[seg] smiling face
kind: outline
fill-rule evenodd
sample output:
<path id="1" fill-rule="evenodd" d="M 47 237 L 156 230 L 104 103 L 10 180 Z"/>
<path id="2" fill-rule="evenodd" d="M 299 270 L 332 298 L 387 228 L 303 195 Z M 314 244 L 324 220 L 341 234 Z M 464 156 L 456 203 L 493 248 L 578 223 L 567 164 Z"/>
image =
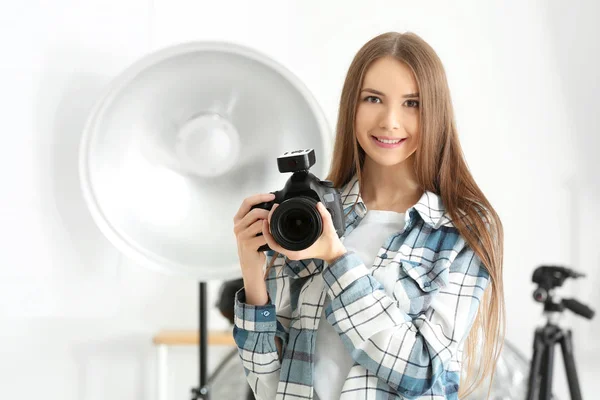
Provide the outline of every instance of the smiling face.
<path id="1" fill-rule="evenodd" d="M 383 57 L 373 62 L 366 72 L 359 97 L 355 120 L 355 134 L 360 145 L 365 152 L 368 159 L 382 166 L 395 166 L 405 161 L 416 151 L 419 132 L 419 102 L 418 85 L 410 68 L 405 64 L 392 57 Z"/>

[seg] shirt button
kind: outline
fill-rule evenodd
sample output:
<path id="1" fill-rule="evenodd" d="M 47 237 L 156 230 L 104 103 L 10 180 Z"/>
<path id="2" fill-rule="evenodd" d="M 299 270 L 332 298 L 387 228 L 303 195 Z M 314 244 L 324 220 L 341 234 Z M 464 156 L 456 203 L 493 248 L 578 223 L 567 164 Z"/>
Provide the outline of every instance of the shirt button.
<path id="1" fill-rule="evenodd" d="M 431 283 L 429 282 L 425 282 L 424 285 L 424 287 L 430 287 L 431 285 Z"/>
<path id="2" fill-rule="evenodd" d="M 385 253 L 381 255 L 380 258 L 383 259 L 387 259 L 387 253 Z"/>
<path id="3" fill-rule="evenodd" d="M 270 314 L 270 312 L 268 311 L 264 311 L 263 314 L 263 316 L 268 317 Z"/>

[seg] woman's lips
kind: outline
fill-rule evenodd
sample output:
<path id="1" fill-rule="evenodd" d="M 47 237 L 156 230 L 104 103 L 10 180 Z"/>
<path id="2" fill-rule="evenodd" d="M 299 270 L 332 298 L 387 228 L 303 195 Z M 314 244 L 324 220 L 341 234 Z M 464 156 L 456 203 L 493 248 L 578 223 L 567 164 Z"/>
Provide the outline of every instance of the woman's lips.
<path id="1" fill-rule="evenodd" d="M 381 137 L 382 139 L 390 141 L 400 140 L 399 142 L 395 143 L 385 143 L 380 141 L 377 137 L 373 136 L 371 136 L 372 141 L 377 145 L 380 147 L 385 148 L 396 148 L 400 146 L 405 142 L 406 138 L 399 138 Z"/>

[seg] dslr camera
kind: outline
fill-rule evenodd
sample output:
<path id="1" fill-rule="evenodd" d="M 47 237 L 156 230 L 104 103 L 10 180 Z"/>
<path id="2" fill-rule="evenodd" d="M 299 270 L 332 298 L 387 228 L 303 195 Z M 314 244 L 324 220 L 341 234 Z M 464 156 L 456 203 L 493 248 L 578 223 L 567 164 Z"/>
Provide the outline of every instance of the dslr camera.
<path id="1" fill-rule="evenodd" d="M 343 209 L 340 192 L 333 186 L 333 182 L 320 179 L 308 171 L 316 162 L 315 154 L 313 149 L 307 149 L 288 152 L 277 158 L 277 164 L 280 173 L 293 173 L 281 190 L 272 192 L 276 197 L 273 201 L 261 203 L 251 207 L 270 210 L 275 203 L 280 204 L 273 213 L 270 223 L 270 231 L 275 241 L 287 250 L 298 251 L 308 248 L 322 235 L 323 223 L 320 213 L 316 207 L 318 202 L 322 202 L 331 215 L 334 227 L 339 237 L 343 235 L 345 227 Z M 271 250 L 268 245 L 263 245 L 257 251 L 264 251 Z"/>

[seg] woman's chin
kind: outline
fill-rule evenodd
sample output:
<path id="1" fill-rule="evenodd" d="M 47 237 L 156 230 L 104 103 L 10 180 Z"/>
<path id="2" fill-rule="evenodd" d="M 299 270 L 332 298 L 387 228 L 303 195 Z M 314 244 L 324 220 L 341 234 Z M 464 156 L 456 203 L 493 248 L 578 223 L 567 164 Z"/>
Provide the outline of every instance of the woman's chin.
<path id="1" fill-rule="evenodd" d="M 374 163 L 379 166 L 384 167 L 393 167 L 401 164 L 409 158 L 406 157 L 395 155 L 382 156 L 378 154 L 371 156 L 367 154 L 369 159 Z"/>

